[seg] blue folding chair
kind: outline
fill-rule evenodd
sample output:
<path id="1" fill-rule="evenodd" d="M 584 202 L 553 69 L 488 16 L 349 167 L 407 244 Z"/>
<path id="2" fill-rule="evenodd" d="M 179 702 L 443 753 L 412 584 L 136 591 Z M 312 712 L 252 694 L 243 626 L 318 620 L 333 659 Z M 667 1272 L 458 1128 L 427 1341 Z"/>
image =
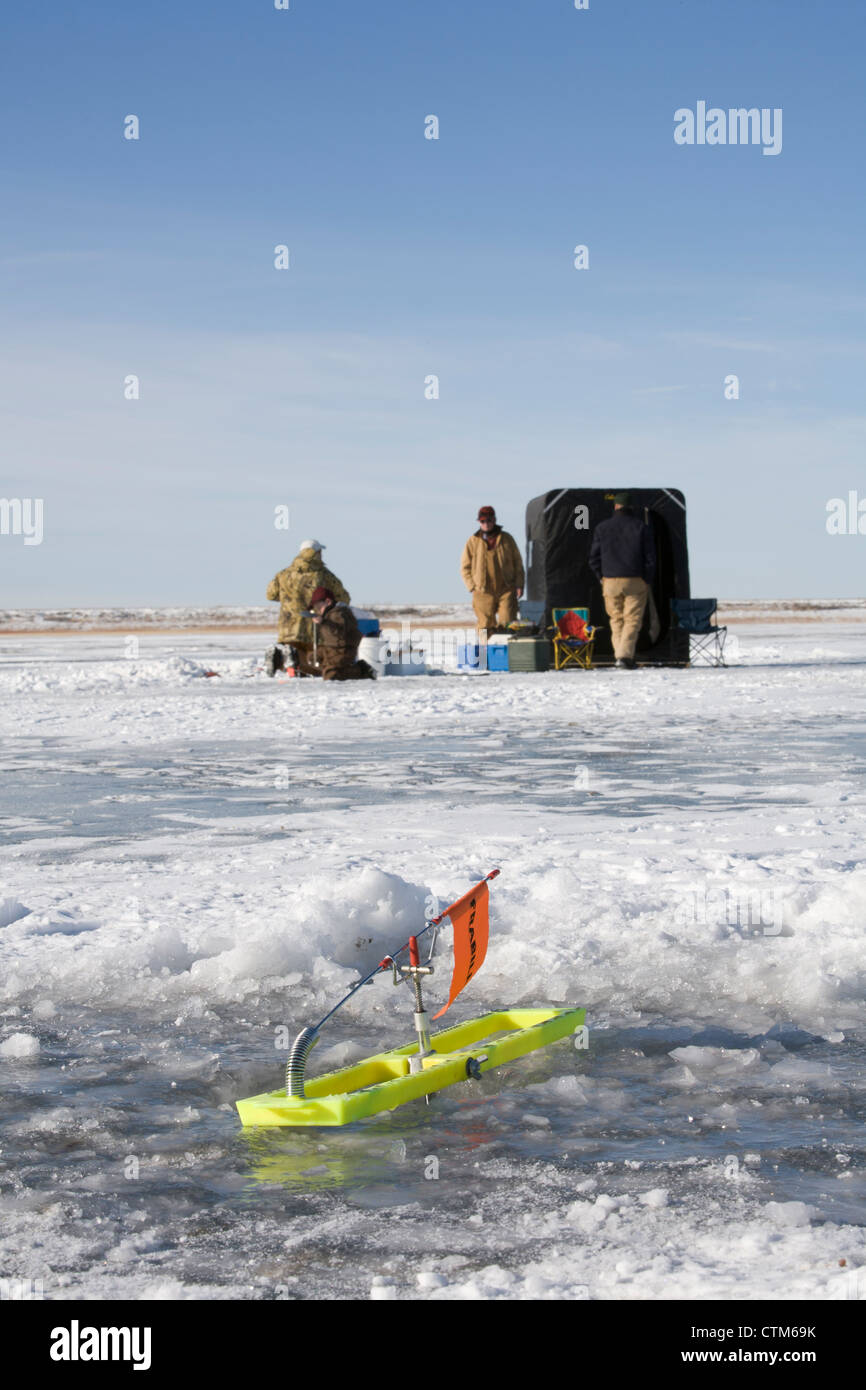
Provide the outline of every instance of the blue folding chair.
<path id="1" fill-rule="evenodd" d="M 690 652 L 690 661 L 695 664 L 703 663 L 716 667 L 725 666 L 724 650 L 727 628 L 711 622 L 717 611 L 717 599 L 671 599 L 671 606 L 673 625 L 689 634 Z"/>

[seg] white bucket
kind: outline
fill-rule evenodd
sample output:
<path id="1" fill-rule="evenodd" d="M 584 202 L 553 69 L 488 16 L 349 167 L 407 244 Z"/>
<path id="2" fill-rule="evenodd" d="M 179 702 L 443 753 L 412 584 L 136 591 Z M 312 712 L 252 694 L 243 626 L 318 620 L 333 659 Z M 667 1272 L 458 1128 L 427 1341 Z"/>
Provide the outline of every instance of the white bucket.
<path id="1" fill-rule="evenodd" d="M 387 648 L 387 644 L 382 637 L 368 636 L 362 636 L 358 650 L 358 659 L 366 661 L 376 672 L 378 678 L 385 675 L 385 663 L 384 656 Z"/>

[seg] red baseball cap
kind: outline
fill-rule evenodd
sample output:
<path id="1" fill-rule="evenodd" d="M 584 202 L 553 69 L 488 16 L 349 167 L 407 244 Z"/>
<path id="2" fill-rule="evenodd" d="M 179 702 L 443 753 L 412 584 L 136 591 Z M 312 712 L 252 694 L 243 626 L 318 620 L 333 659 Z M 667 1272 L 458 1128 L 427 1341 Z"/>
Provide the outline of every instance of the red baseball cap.
<path id="1" fill-rule="evenodd" d="M 490 519 L 495 520 L 496 515 L 495 510 L 492 506 L 484 506 L 479 509 L 478 516 L 478 520 Z"/>
<path id="2" fill-rule="evenodd" d="M 319 602 L 326 601 L 335 602 L 335 597 L 332 591 L 326 587 L 320 586 L 313 591 L 310 601 L 311 606 Z"/>

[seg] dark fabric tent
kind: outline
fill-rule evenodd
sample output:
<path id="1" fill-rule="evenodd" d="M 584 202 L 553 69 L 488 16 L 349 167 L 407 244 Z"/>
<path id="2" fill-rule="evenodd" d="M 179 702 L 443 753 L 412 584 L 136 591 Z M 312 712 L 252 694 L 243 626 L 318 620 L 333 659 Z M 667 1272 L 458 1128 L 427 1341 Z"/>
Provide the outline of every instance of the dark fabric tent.
<path id="1" fill-rule="evenodd" d="M 670 599 L 690 597 L 685 500 L 682 492 L 672 488 L 628 488 L 592 489 L 570 488 L 550 490 L 527 505 L 526 516 L 527 613 L 542 603 L 548 624 L 552 607 L 588 607 L 591 623 L 603 628 L 595 643 L 595 660 L 613 660 L 609 628 L 600 584 L 588 565 L 594 527 L 614 513 L 613 495 L 620 490 L 630 492 L 631 508 L 653 529 L 658 563 L 652 592 L 661 629 L 655 642 L 651 641 L 649 604 L 636 650 L 639 662 L 684 663 L 689 659 L 688 634 L 671 626 Z"/>

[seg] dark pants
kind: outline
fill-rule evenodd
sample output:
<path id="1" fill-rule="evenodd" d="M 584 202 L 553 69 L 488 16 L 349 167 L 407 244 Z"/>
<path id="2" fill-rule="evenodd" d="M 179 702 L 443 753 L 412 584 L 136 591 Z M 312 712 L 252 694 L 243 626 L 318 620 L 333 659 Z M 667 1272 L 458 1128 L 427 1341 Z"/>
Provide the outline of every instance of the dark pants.
<path id="1" fill-rule="evenodd" d="M 335 652 L 325 649 L 322 654 L 322 679 L 343 681 L 369 678 L 370 668 L 366 662 L 356 660 L 353 654 L 347 657 Z"/>
<path id="2" fill-rule="evenodd" d="M 305 675 L 320 676 L 322 672 L 321 659 L 316 665 L 313 658 L 313 648 L 294 644 L 294 649 L 297 655 L 298 668 L 301 673 Z"/>

